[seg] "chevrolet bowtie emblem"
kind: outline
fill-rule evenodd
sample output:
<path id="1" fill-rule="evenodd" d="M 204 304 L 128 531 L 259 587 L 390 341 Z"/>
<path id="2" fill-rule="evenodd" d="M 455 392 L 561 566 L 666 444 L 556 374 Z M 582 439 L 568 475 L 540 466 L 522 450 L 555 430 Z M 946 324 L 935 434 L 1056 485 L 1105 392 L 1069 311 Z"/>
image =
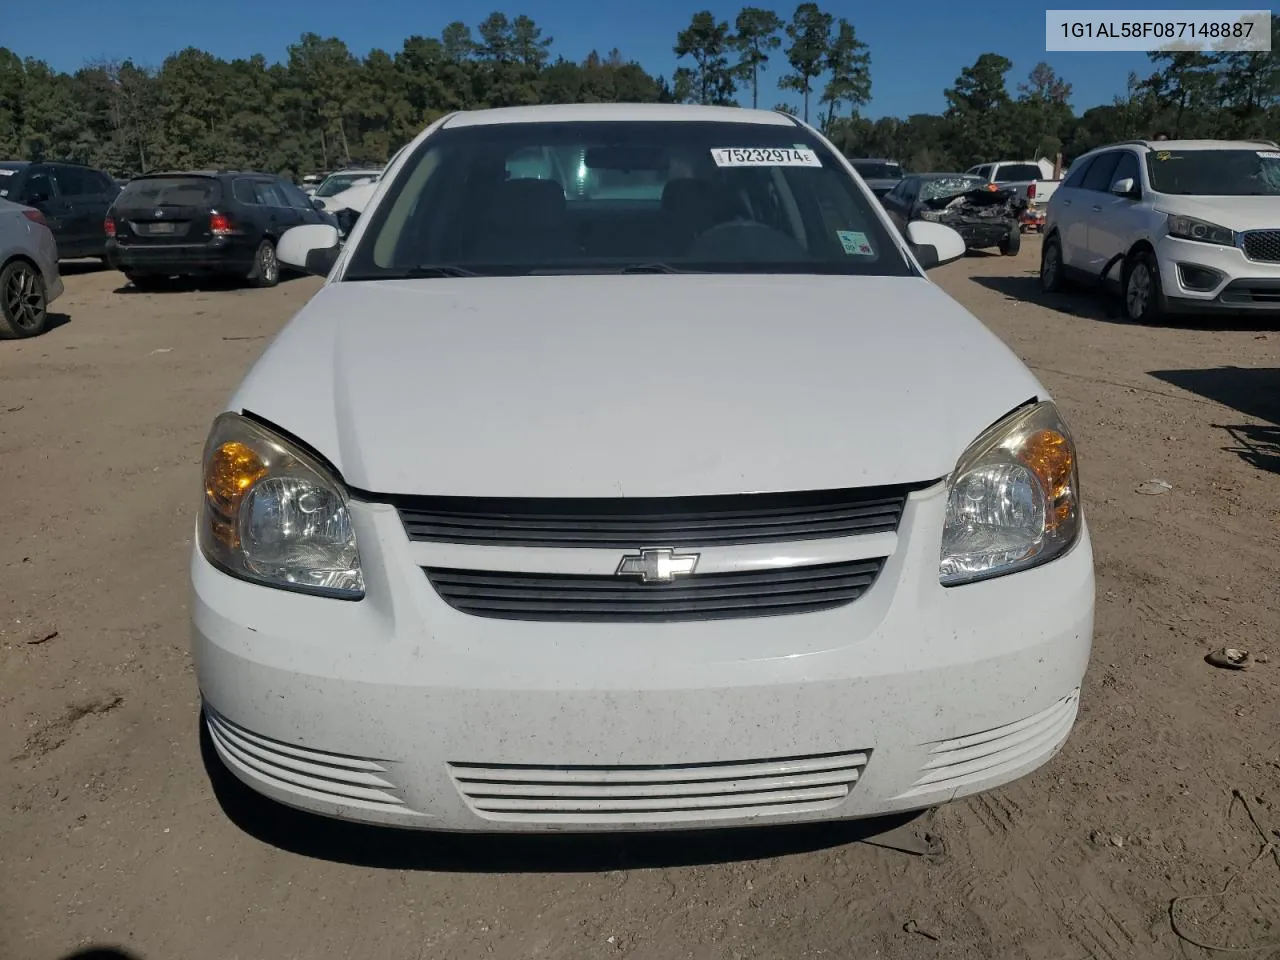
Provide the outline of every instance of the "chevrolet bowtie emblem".
<path id="1" fill-rule="evenodd" d="M 637 554 L 624 555 L 616 572 L 619 576 L 637 576 L 643 583 L 667 583 L 679 576 L 687 576 L 694 572 L 698 559 L 698 554 L 677 554 L 671 549 L 646 549 Z"/>

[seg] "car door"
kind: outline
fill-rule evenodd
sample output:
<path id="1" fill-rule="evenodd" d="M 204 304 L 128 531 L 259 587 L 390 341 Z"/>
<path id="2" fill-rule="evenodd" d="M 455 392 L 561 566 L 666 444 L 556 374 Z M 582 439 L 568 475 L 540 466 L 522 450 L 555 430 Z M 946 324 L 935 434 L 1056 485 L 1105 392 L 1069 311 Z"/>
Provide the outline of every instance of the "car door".
<path id="1" fill-rule="evenodd" d="M 1090 157 L 1073 170 L 1059 187 L 1051 201 L 1052 223 L 1048 224 L 1049 229 L 1057 231 L 1064 267 L 1082 271 L 1086 268 L 1088 219 L 1090 195 L 1083 189 L 1083 181 L 1096 158 Z"/>
<path id="2" fill-rule="evenodd" d="M 1141 206 L 1141 178 L 1139 158 L 1133 150 L 1117 150 L 1117 163 L 1109 175 L 1106 190 L 1091 198 L 1087 240 L 1090 257 L 1097 262 L 1097 271 L 1118 256 L 1125 255 L 1141 233 L 1146 214 Z M 1123 196 L 1115 194 L 1110 188 L 1117 182 L 1126 179 L 1132 179 L 1138 194 Z M 1107 272 L 1118 275 L 1120 261 L 1116 261 Z"/>
<path id="3" fill-rule="evenodd" d="M 74 247 L 73 225 L 70 221 L 69 207 L 59 195 L 47 164 L 34 164 L 27 168 L 23 182 L 15 188 L 12 195 L 8 199 L 37 209 L 42 213 L 57 242 L 59 257 L 64 258 L 76 255 L 67 251 Z"/>
<path id="4" fill-rule="evenodd" d="M 265 235 L 277 240 L 286 229 L 297 224 L 297 220 L 286 203 L 275 182 L 267 180 L 260 180 L 255 183 L 254 190 L 259 210 L 263 220 L 262 225 Z"/>
<path id="5" fill-rule="evenodd" d="M 60 255 L 65 258 L 73 258 L 89 256 L 94 247 L 94 234 L 101 231 L 100 217 L 96 232 L 92 223 L 94 208 L 92 197 L 95 188 L 88 178 L 86 168 L 58 163 L 49 165 L 50 173 L 64 210 L 62 214 L 65 240 L 60 240 Z"/>
<path id="6" fill-rule="evenodd" d="M 1111 255 L 1107 254 L 1105 245 L 1095 249 L 1094 242 L 1101 242 L 1104 235 L 1095 221 L 1105 217 L 1108 212 L 1105 207 L 1111 198 L 1110 188 L 1114 180 L 1114 174 L 1121 159 L 1121 150 L 1110 150 L 1097 155 L 1082 179 L 1079 194 L 1084 208 L 1077 232 L 1081 238 L 1080 266 L 1092 276 L 1097 277 Z"/>
<path id="7" fill-rule="evenodd" d="M 906 177 L 881 198 L 881 203 L 889 217 L 900 230 L 905 232 L 906 216 L 909 208 L 905 201 L 906 192 L 909 185 L 916 178 Z"/>

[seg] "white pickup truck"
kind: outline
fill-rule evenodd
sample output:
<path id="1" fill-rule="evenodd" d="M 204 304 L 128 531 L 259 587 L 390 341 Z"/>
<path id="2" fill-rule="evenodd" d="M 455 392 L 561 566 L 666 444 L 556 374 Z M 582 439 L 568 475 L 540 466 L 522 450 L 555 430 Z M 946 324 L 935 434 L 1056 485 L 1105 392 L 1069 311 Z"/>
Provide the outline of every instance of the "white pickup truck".
<path id="1" fill-rule="evenodd" d="M 982 177 L 992 183 L 998 184 L 1000 188 L 1013 190 L 1018 197 L 1026 202 L 1029 207 L 1044 206 L 1058 186 L 1059 181 L 1043 178 L 1043 169 L 1039 163 L 1032 161 L 999 161 L 977 165 L 969 169 L 966 173 Z"/>

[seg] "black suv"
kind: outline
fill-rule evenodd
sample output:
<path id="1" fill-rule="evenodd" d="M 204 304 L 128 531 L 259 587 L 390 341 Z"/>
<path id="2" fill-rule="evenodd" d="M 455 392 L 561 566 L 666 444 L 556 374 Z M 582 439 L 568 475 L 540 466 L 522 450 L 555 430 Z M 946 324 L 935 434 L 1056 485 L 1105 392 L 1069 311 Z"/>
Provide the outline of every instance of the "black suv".
<path id="1" fill-rule="evenodd" d="M 0 198 L 38 209 L 44 216 L 56 239 L 60 259 L 105 257 L 107 239 L 103 225 L 103 217 L 119 192 L 119 188 L 111 176 L 98 169 L 67 162 L 0 161 Z"/>
<path id="2" fill-rule="evenodd" d="M 304 224 L 337 224 L 333 216 L 323 212 L 295 185 L 279 176 L 254 172 L 222 171 L 152 173 L 133 179 L 123 189 L 106 215 L 107 257 L 138 288 L 155 287 L 171 276 L 238 276 L 261 288 L 276 285 L 281 270 L 274 247 L 285 230 Z"/>

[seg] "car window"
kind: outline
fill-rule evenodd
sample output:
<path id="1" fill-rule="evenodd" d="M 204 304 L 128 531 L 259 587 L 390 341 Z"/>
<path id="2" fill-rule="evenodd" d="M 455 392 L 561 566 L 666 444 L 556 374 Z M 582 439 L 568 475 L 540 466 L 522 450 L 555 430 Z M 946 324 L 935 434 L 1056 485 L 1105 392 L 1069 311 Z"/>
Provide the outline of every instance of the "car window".
<path id="1" fill-rule="evenodd" d="M 980 176 L 964 175 L 932 177 L 923 183 L 921 193 L 922 200 L 931 200 L 955 196 L 986 186 L 988 182 Z"/>
<path id="2" fill-rule="evenodd" d="M 855 168 L 864 179 L 899 179 L 903 177 L 904 173 L 900 165 L 892 163 L 880 162 L 854 161 L 853 164 Z"/>
<path id="3" fill-rule="evenodd" d="M 996 167 L 994 181 L 1000 183 L 1031 181 L 1037 181 L 1042 178 L 1043 172 L 1036 164 L 1018 164 L 1001 164 Z"/>
<path id="4" fill-rule="evenodd" d="M 254 185 L 254 191 L 258 204 L 275 207 L 285 207 L 287 204 L 277 189 L 277 184 L 265 181 L 256 181 Z"/>
<path id="5" fill-rule="evenodd" d="M 216 203 L 220 197 L 220 186 L 217 180 L 210 177 L 178 176 L 147 177 L 131 180 L 123 189 L 116 202 L 119 207 L 123 208 L 131 206 L 172 207 L 190 206 L 205 207 Z"/>
<path id="6" fill-rule="evenodd" d="M 1200 196 L 1280 196 L 1280 152 L 1272 148 L 1255 149 L 1153 150 L 1145 157 L 1151 188 L 1161 193 Z"/>
<path id="7" fill-rule="evenodd" d="M 411 274 L 415 268 L 448 265 L 483 274 L 611 272 L 625 267 L 658 264 L 680 271 L 726 273 L 839 273 L 907 276 L 914 272 L 875 209 L 835 154 L 814 136 L 794 125 L 690 121 L 583 121 L 473 125 L 437 131 L 406 158 L 384 197 L 373 210 L 343 279 L 375 279 Z"/>
<path id="8" fill-rule="evenodd" d="M 1095 158 L 1083 180 L 1082 189 L 1105 192 L 1109 191 L 1114 178 L 1112 177 L 1120 158 L 1119 151 L 1108 151 Z"/>
<path id="9" fill-rule="evenodd" d="M 367 182 L 377 178 L 377 173 L 372 171 L 355 171 L 338 174 L 333 174 L 326 178 L 316 191 L 315 196 L 322 198 L 333 196 L 362 182 Z"/>
<path id="10" fill-rule="evenodd" d="M 313 210 L 314 208 L 309 198 L 295 185 L 287 181 L 276 181 L 275 187 L 283 196 L 287 204 L 293 208 L 305 210 Z"/>
<path id="11" fill-rule="evenodd" d="M 1112 184 L 1121 179 L 1129 178 L 1134 181 L 1135 186 L 1141 186 L 1141 181 L 1138 160 L 1133 151 L 1125 150 L 1120 152 L 1119 160 L 1115 169 L 1111 175 Z"/>
<path id="12" fill-rule="evenodd" d="M 47 172 L 42 170 L 31 173 L 28 177 L 23 190 L 23 199 L 32 200 L 42 197 L 50 200 L 58 195 L 53 179 Z"/>
<path id="13" fill-rule="evenodd" d="M 1071 188 L 1081 188 L 1085 177 L 1092 163 L 1095 158 L 1090 157 L 1082 161 L 1077 161 L 1077 163 L 1063 182 L 1062 187 Z"/>
<path id="14" fill-rule="evenodd" d="M 79 196 L 95 192 L 90 186 L 84 170 L 75 167 L 58 165 L 51 168 L 53 178 L 56 183 L 60 194 L 68 197 Z"/>
<path id="15" fill-rule="evenodd" d="M 991 165 L 983 165 L 976 168 L 975 173 L 985 179 L 990 180 L 992 169 Z"/>
<path id="16" fill-rule="evenodd" d="M 246 178 L 240 177 L 233 180 L 233 195 L 236 201 L 244 204 L 255 205 L 259 203 L 258 197 L 255 191 L 255 181 Z"/>

